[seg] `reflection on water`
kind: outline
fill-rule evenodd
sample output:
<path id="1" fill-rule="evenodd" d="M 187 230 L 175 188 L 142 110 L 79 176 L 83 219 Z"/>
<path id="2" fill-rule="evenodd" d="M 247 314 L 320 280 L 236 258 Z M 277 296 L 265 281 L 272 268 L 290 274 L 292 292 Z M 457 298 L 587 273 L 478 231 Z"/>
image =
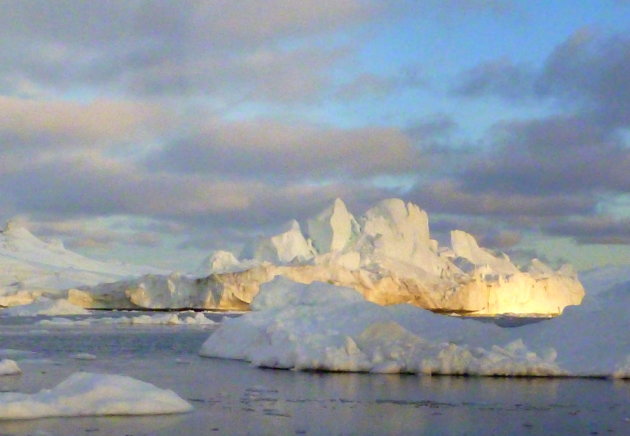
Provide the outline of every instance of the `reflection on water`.
<path id="1" fill-rule="evenodd" d="M 78 434 L 112 435 L 127 434 L 141 435 L 272 434 L 426 434 L 435 435 L 468 434 L 474 435 L 589 434 L 627 434 L 630 427 L 630 382 L 590 379 L 500 378 L 399 375 L 339 374 L 256 369 L 242 362 L 197 357 L 196 353 L 210 332 L 207 328 L 179 326 L 95 326 L 41 329 L 36 326 L 4 324 L 0 334 L 0 349 L 27 350 L 35 353 L 10 352 L 24 370 L 23 376 L 0 377 L 0 391 L 32 392 L 51 387 L 77 370 L 124 374 L 173 390 L 193 404 L 196 411 L 185 415 L 146 417 L 115 417 L 50 419 L 19 422 L 0 422 L 0 434 L 26 435 L 46 432 L 55 435 Z M 70 356 L 78 351 L 97 355 L 96 360 L 82 362 Z"/>

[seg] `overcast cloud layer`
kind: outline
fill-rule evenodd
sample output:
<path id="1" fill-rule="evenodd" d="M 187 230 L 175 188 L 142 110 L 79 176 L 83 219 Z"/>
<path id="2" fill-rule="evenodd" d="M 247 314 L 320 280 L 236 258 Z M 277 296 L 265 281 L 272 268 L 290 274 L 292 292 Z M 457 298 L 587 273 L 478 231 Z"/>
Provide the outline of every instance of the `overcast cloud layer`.
<path id="1" fill-rule="evenodd" d="M 569 241 L 575 253 L 537 252 L 540 257 L 569 259 L 585 269 L 611 260 L 588 256 L 592 246 L 614 246 L 630 259 L 630 26 L 620 18 L 630 14 L 628 1 L 560 1 L 548 6 L 505 0 L 393 1 L 191 0 L 61 1 L 7 0 L 0 11 L 0 220 L 17 217 L 41 235 L 62 237 L 69 246 L 102 255 L 183 268 L 185 262 L 213 249 L 236 248 L 253 235 L 273 231 L 290 218 L 304 219 L 341 196 L 358 215 L 374 202 L 394 195 L 417 203 L 429 212 L 435 234 L 443 239 L 452 225 L 474 233 L 485 243 L 504 250 L 531 251 L 535 241 Z"/>

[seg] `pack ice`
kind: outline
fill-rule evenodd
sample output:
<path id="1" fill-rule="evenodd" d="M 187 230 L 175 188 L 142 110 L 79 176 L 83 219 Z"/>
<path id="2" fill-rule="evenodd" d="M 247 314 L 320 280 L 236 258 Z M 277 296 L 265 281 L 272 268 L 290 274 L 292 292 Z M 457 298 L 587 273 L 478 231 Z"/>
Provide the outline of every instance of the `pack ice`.
<path id="1" fill-rule="evenodd" d="M 71 303 L 88 308 L 196 308 L 246 311 L 261 285 L 279 276 L 304 284 L 320 281 L 356 289 L 369 301 L 383 305 L 407 303 L 430 310 L 474 315 L 529 314 L 558 315 L 566 306 L 580 304 L 585 291 L 570 265 L 555 271 L 535 258 L 526 270 L 520 270 L 505 254 L 497 255 L 479 246 L 473 236 L 459 230 L 451 231 L 451 247 L 442 247 L 430 236 L 428 214 L 416 205 L 397 199 L 383 200 L 369 209 L 358 220 L 351 214 L 342 200 L 338 199 L 303 225 L 293 219 L 280 234 L 255 239 L 245 247 L 240 257 L 226 251 L 213 252 L 199 267 L 197 274 L 151 274 L 114 281 L 113 276 L 131 273 L 122 266 L 102 268 L 59 247 L 47 245 L 42 250 L 50 255 L 49 265 L 57 265 L 45 274 L 29 271 L 20 272 L 21 280 L 2 288 L 0 304 L 9 305 L 28 302 L 42 285 L 38 282 L 66 280 L 67 289 L 61 296 Z M 43 243 L 23 229 L 10 228 L 3 233 L 4 246 L 21 244 L 39 254 Z M 70 279 L 80 283 L 88 286 L 69 285 Z M 65 270 L 59 266 L 60 259 L 64 259 Z M 82 266 L 68 269 L 67 264 Z"/>
<path id="2" fill-rule="evenodd" d="M 585 292 L 571 267 L 565 266 L 556 271 L 535 258 L 526 270 L 520 270 L 505 254 L 497 255 L 479 246 L 473 236 L 459 230 L 451 232 L 451 247 L 439 247 L 437 240 L 431 239 L 427 213 L 414 204 L 397 199 L 386 199 L 372 207 L 358 220 L 351 214 L 342 200 L 338 200 L 302 225 L 294 220 L 279 234 L 254 240 L 244 248 L 240 258 L 226 251 L 214 252 L 203 262 L 195 276 L 176 273 L 169 275 L 147 275 L 133 279 L 70 290 L 67 297 L 73 303 L 88 307 L 196 308 L 234 310 L 246 310 L 262 285 L 279 276 L 304 284 L 319 281 L 356 289 L 369 301 L 383 305 L 407 303 L 430 310 L 480 315 L 513 314 L 535 314 L 558 315 L 566 306 L 580 304 Z"/>

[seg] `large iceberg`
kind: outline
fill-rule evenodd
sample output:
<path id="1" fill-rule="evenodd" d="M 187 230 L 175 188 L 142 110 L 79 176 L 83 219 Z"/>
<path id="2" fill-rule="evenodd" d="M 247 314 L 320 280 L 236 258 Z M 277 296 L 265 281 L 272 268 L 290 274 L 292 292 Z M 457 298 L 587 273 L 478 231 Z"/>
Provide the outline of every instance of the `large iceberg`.
<path id="1" fill-rule="evenodd" d="M 574 271 L 567 266 L 554 270 L 535 258 L 527 269 L 521 271 L 505 254 L 497 255 L 479 246 L 472 235 L 456 229 L 451 234 L 451 247 L 441 247 L 430 235 L 428 214 L 416 205 L 397 199 L 387 199 L 376 204 L 357 220 L 348 210 L 342 200 L 338 200 L 302 225 L 292 220 L 280 234 L 256 239 L 245 248 L 240 258 L 226 251 L 215 252 L 201 266 L 202 275 L 148 275 L 135 279 L 69 290 L 67 297 L 71 302 L 88 307 L 197 308 L 231 310 L 246 310 L 262 285 L 280 275 L 299 283 L 325 282 L 358 290 L 368 301 L 383 305 L 407 303 L 438 312 L 493 316 L 498 314 L 537 315 L 559 315 L 566 306 L 580 304 L 584 295 L 584 290 Z"/>
<path id="2" fill-rule="evenodd" d="M 630 321 L 625 313 L 630 294 L 630 286 L 609 291 L 624 295 L 621 306 L 618 299 L 602 298 L 589 300 L 584 305 L 570 308 L 563 316 L 515 328 L 503 328 L 493 323 L 458 317 L 445 317 L 408 305 L 383 306 L 368 302 L 355 290 L 322 283 L 298 284 L 282 277 L 264 285 L 252 303 L 252 311 L 240 317 L 227 320 L 206 340 L 200 351 L 201 356 L 246 360 L 257 366 L 290 369 L 390 373 L 511 376 L 597 376 L 630 377 Z"/>

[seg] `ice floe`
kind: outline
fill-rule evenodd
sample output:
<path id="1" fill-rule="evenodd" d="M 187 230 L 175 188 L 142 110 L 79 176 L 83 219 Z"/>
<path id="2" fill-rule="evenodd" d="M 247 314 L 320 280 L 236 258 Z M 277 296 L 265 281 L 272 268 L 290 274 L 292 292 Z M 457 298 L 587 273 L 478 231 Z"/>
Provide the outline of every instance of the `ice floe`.
<path id="1" fill-rule="evenodd" d="M 212 326 L 218 323 L 208 318 L 203 313 L 199 312 L 194 314 L 166 313 L 162 314 L 114 317 L 90 318 L 82 319 L 78 320 L 59 317 L 41 320 L 37 322 L 41 326 L 62 326 L 113 325 L 179 325 L 202 326 Z"/>
<path id="2" fill-rule="evenodd" d="M 103 415 L 147 415 L 181 413 L 192 411 L 192 406 L 172 391 L 159 388 L 153 385 L 127 376 L 79 372 L 72 375 L 52 389 L 45 389 L 33 394 L 19 393 L 0 393 L 0 419 L 30 419 L 48 417 L 96 416 Z"/>
<path id="3" fill-rule="evenodd" d="M 22 372 L 18 365 L 14 360 L 8 359 L 0 359 L 0 376 L 7 375 L 14 375 L 19 374 Z"/>
<path id="4" fill-rule="evenodd" d="M 264 286 L 252 303 L 252 312 L 237 318 L 225 320 L 203 345 L 200 351 L 201 356 L 245 360 L 262 367 L 310 370 L 513 376 L 627 376 L 629 367 L 627 357 L 630 353 L 630 322 L 624 312 L 626 305 L 614 305 L 595 300 L 571 308 L 558 318 L 514 328 L 502 328 L 495 324 L 471 319 L 441 316 L 409 305 L 382 306 L 366 301 L 363 296 L 354 290 L 321 283 L 305 285 L 278 278 Z"/>

